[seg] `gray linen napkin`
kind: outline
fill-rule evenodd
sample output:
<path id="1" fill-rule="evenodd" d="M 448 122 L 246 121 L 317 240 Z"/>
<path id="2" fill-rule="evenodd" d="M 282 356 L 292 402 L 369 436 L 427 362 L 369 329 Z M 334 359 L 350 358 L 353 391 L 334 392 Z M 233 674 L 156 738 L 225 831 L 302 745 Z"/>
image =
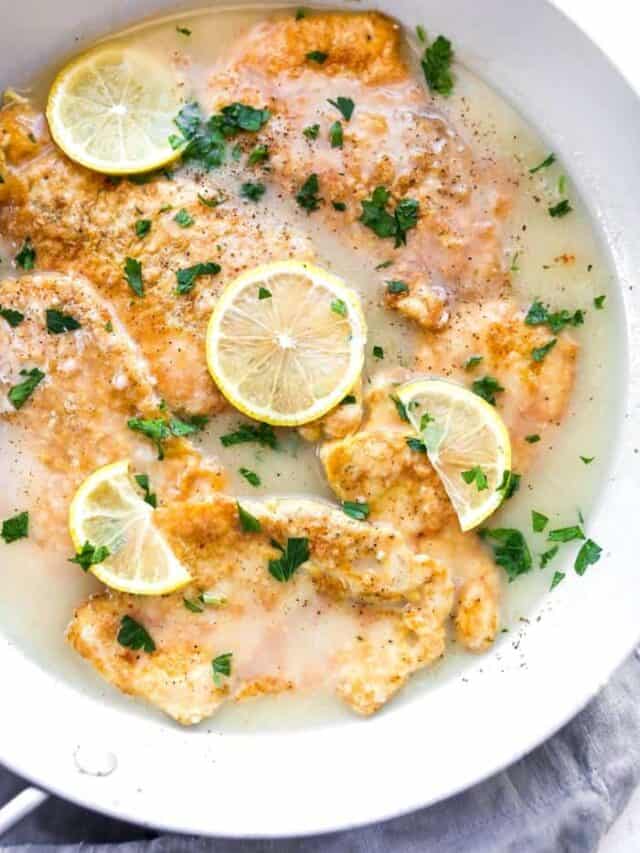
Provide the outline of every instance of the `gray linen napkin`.
<path id="1" fill-rule="evenodd" d="M 162 836 L 134 826 L 105 818 L 54 797 L 0 840 L 0 853 L 223 853 L 436 853 L 592 853 L 640 780 L 640 650 L 636 652 L 614 675 L 607 687 L 580 714 L 549 741 L 505 771 L 463 793 L 430 808 L 366 828 L 312 838 L 270 841 L 239 841 Z M 5 802 L 25 785 L 16 777 L 0 768 L 0 803 Z"/>

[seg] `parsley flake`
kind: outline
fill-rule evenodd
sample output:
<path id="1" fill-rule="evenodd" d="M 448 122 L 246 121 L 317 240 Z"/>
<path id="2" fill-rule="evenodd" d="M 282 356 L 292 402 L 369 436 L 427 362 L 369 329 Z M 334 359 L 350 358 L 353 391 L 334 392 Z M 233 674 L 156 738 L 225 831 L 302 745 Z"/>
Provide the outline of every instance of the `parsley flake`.
<path id="1" fill-rule="evenodd" d="M 548 211 L 551 217 L 556 218 L 560 218 L 565 216 L 570 213 L 573 209 L 570 203 L 567 199 L 565 199 L 550 207 L 549 206 Z"/>
<path id="2" fill-rule="evenodd" d="M 606 295 L 601 295 L 594 298 L 593 303 L 595 308 L 601 311 L 604 307 L 604 304 L 606 300 Z"/>
<path id="3" fill-rule="evenodd" d="M 398 280 L 386 280 L 387 292 L 391 294 L 396 294 L 405 293 L 409 292 L 409 288 L 406 282 Z"/>
<path id="4" fill-rule="evenodd" d="M 370 513 L 369 503 L 356 501 L 342 501 L 342 508 L 344 513 L 353 519 L 363 521 L 367 519 Z"/>
<path id="5" fill-rule="evenodd" d="M 323 64 L 326 60 L 328 58 L 328 54 L 325 52 L 317 50 L 313 50 L 306 54 L 306 59 L 319 64 Z"/>
<path id="6" fill-rule="evenodd" d="M 389 395 L 395 406 L 397 413 L 401 420 L 407 423 L 410 422 L 405 404 L 395 395 Z"/>
<path id="7" fill-rule="evenodd" d="M 533 509 L 531 513 L 532 519 L 532 528 L 534 532 L 543 532 L 549 520 L 547 516 L 534 510 Z"/>
<path id="8" fill-rule="evenodd" d="M 174 220 L 180 227 L 185 228 L 192 226 L 194 223 L 194 219 L 185 208 L 181 208 L 173 217 Z"/>
<path id="9" fill-rule="evenodd" d="M 271 291 L 264 287 L 260 285 L 258 292 L 258 299 L 262 300 L 273 297 Z"/>
<path id="10" fill-rule="evenodd" d="M 384 186 L 378 186 L 373 191 L 370 199 L 361 200 L 362 210 L 359 220 L 364 226 L 370 228 L 379 238 L 394 238 L 396 247 L 406 244 L 406 235 L 408 230 L 416 227 L 419 213 L 419 201 L 408 198 L 403 199 L 397 203 L 393 213 L 386 209 L 392 196 Z"/>
<path id="11" fill-rule="evenodd" d="M 589 565 L 595 564 L 600 558 L 603 549 L 592 540 L 588 538 L 581 547 L 576 557 L 574 567 L 577 574 L 583 576 Z"/>
<path id="12" fill-rule="evenodd" d="M 20 251 L 16 254 L 15 259 L 16 264 L 24 270 L 27 271 L 34 269 L 37 255 L 29 237 L 27 237 L 24 241 Z"/>
<path id="13" fill-rule="evenodd" d="M 475 482 L 478 492 L 488 489 L 488 483 L 486 475 L 479 466 L 475 466 L 468 470 L 461 472 L 461 476 L 465 483 L 469 485 L 473 484 Z"/>
<path id="14" fill-rule="evenodd" d="M 480 364 L 483 360 L 483 356 L 478 355 L 474 355 L 469 357 L 464 363 L 464 367 L 465 371 L 470 371 Z"/>
<path id="15" fill-rule="evenodd" d="M 355 396 L 356 395 L 350 394 L 344 397 L 341 401 L 340 405 L 344 405 L 355 404 L 357 401 Z"/>
<path id="16" fill-rule="evenodd" d="M 351 119 L 355 106 L 354 101 L 350 98 L 339 96 L 334 100 L 332 99 L 327 99 L 329 103 L 339 111 L 347 122 Z"/>
<path id="17" fill-rule="evenodd" d="M 544 345 L 536 348 L 532 349 L 531 354 L 533 361 L 537 363 L 541 363 L 545 359 L 548 354 L 555 346 L 557 342 L 557 339 L 553 338 Z"/>
<path id="18" fill-rule="evenodd" d="M 540 441 L 540 435 L 538 434 L 530 434 L 524 437 L 526 442 L 531 444 L 536 443 Z"/>
<path id="19" fill-rule="evenodd" d="M 10 518 L 3 520 L 0 531 L 0 535 L 7 545 L 22 538 L 28 537 L 29 529 L 29 512 L 23 511 Z"/>
<path id="20" fill-rule="evenodd" d="M 190 600 L 184 597 L 183 598 L 183 604 L 185 608 L 191 612 L 196 613 L 201 613 L 205 610 L 204 603 L 200 599 Z"/>
<path id="21" fill-rule="evenodd" d="M 254 487 L 259 487 L 261 484 L 261 480 L 258 474 L 251 470 L 244 467 L 240 467 L 239 472 L 241 475 L 248 483 Z"/>
<path id="22" fill-rule="evenodd" d="M 137 237 L 141 238 L 148 234 L 151 228 L 151 220 L 147 219 L 138 219 L 135 224 L 135 232 Z"/>
<path id="23" fill-rule="evenodd" d="M 198 278 L 205 275 L 217 275 L 221 270 L 220 265 L 214 262 L 208 262 L 204 263 L 198 263 L 193 266 L 176 271 L 177 284 L 176 293 L 182 295 L 190 292 L 193 288 Z"/>
<path id="24" fill-rule="evenodd" d="M 590 457 L 580 456 L 581 461 L 586 465 L 590 464 L 594 461 L 595 457 Z"/>
<path id="25" fill-rule="evenodd" d="M 176 26 L 176 31 L 180 34 L 184 35 L 185 36 L 189 36 L 193 33 L 192 32 L 189 28 L 184 27 Z"/>
<path id="26" fill-rule="evenodd" d="M 336 211 L 342 212 L 346 211 L 347 207 L 346 203 L 345 203 L 341 201 L 332 200 L 331 204 Z"/>
<path id="27" fill-rule="evenodd" d="M 261 423 L 257 425 L 246 423 L 241 423 L 235 432 L 226 434 L 220 437 L 220 441 L 224 447 L 228 447 L 243 443 L 255 442 L 263 446 L 269 447 L 273 449 L 277 448 L 277 439 L 272 426 L 265 423 Z"/>
<path id="28" fill-rule="evenodd" d="M 20 370 L 20 375 L 26 377 L 22 382 L 11 387 L 8 392 L 8 398 L 16 410 L 20 409 L 27 401 L 33 393 L 39 384 L 45 377 L 45 373 L 38 368 L 33 368 L 29 370 L 24 369 Z"/>
<path id="29" fill-rule="evenodd" d="M 311 140 L 315 140 L 319 136 L 320 126 L 319 124 L 313 124 L 303 129 L 303 134 L 307 139 Z"/>
<path id="30" fill-rule="evenodd" d="M 384 359 L 384 352 L 383 347 L 378 345 L 374 345 L 372 349 L 372 353 L 375 358 L 380 360 Z"/>
<path id="31" fill-rule="evenodd" d="M 580 526 L 576 525 L 554 530 L 549 532 L 548 539 L 549 541 L 560 542 L 564 543 L 578 539 L 585 539 L 585 535 Z"/>
<path id="32" fill-rule="evenodd" d="M 24 319 L 25 315 L 18 311 L 0 306 L 0 316 L 13 328 L 17 327 Z"/>
<path id="33" fill-rule="evenodd" d="M 344 139 L 343 134 L 343 128 L 340 121 L 335 121 L 331 126 L 329 130 L 329 137 L 331 148 L 342 148 Z"/>
<path id="34" fill-rule="evenodd" d="M 233 653 L 229 652 L 217 656 L 212 661 L 212 675 L 215 686 L 220 687 L 223 682 L 223 677 L 229 677 L 231 674 Z"/>
<path id="35" fill-rule="evenodd" d="M 426 44 L 426 31 L 422 25 L 416 25 L 416 34 L 419 41 Z"/>
<path id="36" fill-rule="evenodd" d="M 81 328 L 81 324 L 72 315 L 65 314 L 57 309 L 50 308 L 45 311 L 46 327 L 49 334 L 60 334 Z"/>
<path id="37" fill-rule="evenodd" d="M 496 491 L 503 491 L 503 502 L 511 498 L 518 490 L 520 486 L 521 475 L 515 472 L 506 469 L 503 473 L 502 479 L 499 485 L 497 486 Z"/>
<path id="38" fill-rule="evenodd" d="M 143 625 L 128 615 L 124 615 L 121 620 L 120 627 L 117 636 L 117 642 L 124 647 L 137 651 L 142 650 L 149 654 L 157 650 L 154 641 Z"/>
<path id="39" fill-rule="evenodd" d="M 496 563 L 506 571 L 510 583 L 519 576 L 530 571 L 532 567 L 532 557 L 526 541 L 522 533 L 515 529 L 506 528 L 490 529 L 485 528 L 480 533 L 481 537 L 488 540 L 493 550 Z"/>
<path id="40" fill-rule="evenodd" d="M 144 287 L 142 279 L 142 267 L 141 262 L 128 256 L 125 261 L 124 272 L 124 276 L 133 292 L 139 297 L 144 297 Z"/>
<path id="41" fill-rule="evenodd" d="M 424 441 L 418 438 L 414 437 L 407 437 L 406 442 L 407 446 L 413 451 L 425 454 L 427 453 L 427 447 Z"/>
<path id="42" fill-rule="evenodd" d="M 199 193 L 198 193 L 197 197 L 199 202 L 203 205 L 211 209 L 215 208 L 225 201 L 225 197 L 221 193 L 214 197 L 207 197 Z M 171 209 L 170 207 L 167 209 Z"/>
<path id="43" fill-rule="evenodd" d="M 103 545 L 98 547 L 92 545 L 89 541 L 85 541 L 81 549 L 77 552 L 73 558 L 69 558 L 69 562 L 77 564 L 86 572 L 93 565 L 101 563 L 110 555 L 110 551 L 108 547 Z"/>
<path id="44" fill-rule="evenodd" d="M 496 406 L 496 394 L 504 391 L 504 388 L 495 377 L 487 375 L 473 382 L 471 387 L 473 392 L 492 405 Z"/>
<path id="45" fill-rule="evenodd" d="M 272 539 L 272 545 L 278 549 L 282 554 L 279 558 L 269 560 L 268 567 L 270 573 L 274 578 L 280 582 L 285 582 L 289 580 L 297 569 L 308 560 L 310 555 L 308 538 L 304 537 L 296 537 L 292 538 L 288 538 L 284 548 Z"/>
<path id="46" fill-rule="evenodd" d="M 551 591 L 559 585 L 563 581 L 566 576 L 564 572 L 556 571 L 553 576 L 549 591 Z"/>
<path id="47" fill-rule="evenodd" d="M 241 528 L 244 532 L 255 533 L 261 532 L 262 528 L 261 522 L 254 516 L 241 506 L 240 502 L 236 502 L 239 520 Z"/>
<path id="48" fill-rule="evenodd" d="M 254 147 L 248 157 L 247 163 L 251 166 L 265 162 L 269 157 L 269 151 L 267 146 L 263 144 Z"/>
<path id="49" fill-rule="evenodd" d="M 255 202 L 259 201 L 266 192 L 266 186 L 260 182 L 244 182 L 240 188 L 240 194 L 242 197 Z"/>
<path id="50" fill-rule="evenodd" d="M 551 548 L 540 555 L 540 568 L 543 569 L 547 566 L 550 561 L 555 557 L 559 550 L 559 546 L 556 545 Z"/>
<path id="51" fill-rule="evenodd" d="M 531 304 L 525 317 L 525 323 L 532 326 L 541 325 L 547 325 L 554 334 L 558 334 L 567 326 L 577 327 L 584 323 L 584 312 L 578 308 L 572 315 L 566 308 L 556 312 L 550 312 L 549 309 L 538 300 Z"/>
<path id="52" fill-rule="evenodd" d="M 529 174 L 534 174 L 541 170 L 549 167 L 556 161 L 556 157 L 554 153 L 550 153 L 548 156 L 535 166 L 529 169 Z"/>
<path id="53" fill-rule="evenodd" d="M 318 195 L 319 189 L 319 182 L 317 173 L 312 173 L 305 181 L 297 192 L 295 197 L 298 205 L 310 213 L 318 209 L 322 200 Z"/>
<path id="54" fill-rule="evenodd" d="M 155 509 L 157 506 L 157 494 L 150 492 L 150 482 L 148 474 L 137 474 L 133 477 L 144 493 L 143 500 Z"/>
<path id="55" fill-rule="evenodd" d="M 425 78 L 430 90 L 446 97 L 453 91 L 454 81 L 451 71 L 451 65 L 453 58 L 453 53 L 451 42 L 445 37 L 440 35 L 425 50 L 421 62 Z"/>
<path id="56" fill-rule="evenodd" d="M 331 311 L 341 316 L 346 317 L 348 312 L 347 306 L 343 299 L 336 299 L 331 302 Z"/>

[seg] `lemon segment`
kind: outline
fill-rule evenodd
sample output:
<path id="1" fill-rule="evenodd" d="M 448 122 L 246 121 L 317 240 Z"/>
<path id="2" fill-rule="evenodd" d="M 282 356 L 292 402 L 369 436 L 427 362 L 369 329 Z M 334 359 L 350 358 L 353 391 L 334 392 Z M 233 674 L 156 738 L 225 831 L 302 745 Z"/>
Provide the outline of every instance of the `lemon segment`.
<path id="1" fill-rule="evenodd" d="M 108 174 L 128 174 L 156 169 L 176 159 L 180 154 L 180 149 L 174 149 L 169 142 L 169 135 L 178 135 L 174 120 L 183 102 L 180 96 L 176 78 L 169 68 L 145 52 L 124 46 L 103 46 L 81 55 L 63 68 L 56 77 L 49 93 L 46 113 L 52 138 L 69 158 L 93 170 Z"/>
<path id="2" fill-rule="evenodd" d="M 461 529 L 466 531 L 478 526 L 501 505 L 505 489 L 499 490 L 505 474 L 511 467 L 511 446 L 508 432 L 497 410 L 467 388 L 449 381 L 437 379 L 420 379 L 409 382 L 398 389 L 397 395 L 405 407 L 410 422 L 425 443 L 429 459 L 439 476 L 457 514 Z M 463 474 L 469 479 L 475 471 L 476 477 L 467 483 Z"/>
<path id="3" fill-rule="evenodd" d="M 324 270 L 305 262 L 285 261 L 257 267 L 239 276 L 222 293 L 209 322 L 207 334 L 207 361 L 210 373 L 223 394 L 235 407 L 251 418 L 277 426 L 297 426 L 317 419 L 336 406 L 353 387 L 362 370 L 366 337 L 366 324 L 357 294 L 340 279 Z"/>
<path id="4" fill-rule="evenodd" d="M 131 476 L 128 459 L 96 469 L 80 486 L 71 501 L 69 513 L 69 530 L 74 545 L 78 553 L 87 541 L 96 548 L 106 545 L 110 554 L 103 562 L 90 566 L 92 573 L 104 584 L 119 591 L 142 595 L 162 595 L 176 590 L 190 582 L 191 575 L 178 560 L 162 535 L 154 525 L 152 507 L 144 501 L 141 490 Z"/>

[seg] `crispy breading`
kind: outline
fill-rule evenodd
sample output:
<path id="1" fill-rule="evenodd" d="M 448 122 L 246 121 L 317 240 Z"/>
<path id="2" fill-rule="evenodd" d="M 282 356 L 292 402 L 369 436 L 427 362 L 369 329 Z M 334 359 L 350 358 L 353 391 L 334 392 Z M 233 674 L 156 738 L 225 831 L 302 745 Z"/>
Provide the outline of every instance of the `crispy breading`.
<path id="1" fill-rule="evenodd" d="M 138 470 L 150 473 L 154 487 L 164 499 L 192 494 L 207 479 L 209 490 L 222 484 L 222 474 L 215 462 L 207 465 L 185 439 L 170 439 L 166 446 L 166 460 L 160 464 L 155 461 L 157 454 L 150 441 L 127 427 L 128 418 L 164 416 L 159 410 L 160 400 L 145 362 L 110 307 L 95 292 L 87 280 L 59 275 L 35 274 L 0 282 L 0 306 L 23 313 L 25 319 L 14 328 L 0 318 L 0 419 L 13 431 L 13 445 L 44 468 L 42 475 L 49 487 L 38 495 L 32 509 L 34 537 L 51 545 L 66 535 L 66 516 L 69 499 L 82 480 L 95 468 L 122 458 L 134 458 Z M 26 403 L 17 410 L 7 397 L 10 388 L 24 380 L 19 371 L 36 367 L 46 374 Z M 52 307 L 80 322 L 80 329 L 57 334 L 47 332 L 46 311 Z"/>
<path id="2" fill-rule="evenodd" d="M 193 414 L 216 412 L 227 405 L 209 375 L 204 356 L 204 331 L 218 291 L 241 271 L 266 261 L 287 258 L 311 259 L 314 255 L 308 239 L 265 211 L 263 217 L 248 216 L 239 199 L 228 199 L 213 209 L 199 202 L 198 196 L 219 198 L 222 191 L 213 176 L 197 176 L 184 169 L 176 171 L 171 179 L 161 174 L 145 182 L 105 178 L 69 161 L 50 141 L 43 128 L 34 146 L 23 157 L 12 153 L 23 136 L 23 128 L 42 121 L 26 103 L 0 109 L 0 140 L 9 155 L 5 196 L 0 195 L 0 232 L 13 242 L 16 251 L 29 236 L 37 253 L 36 268 L 84 275 L 108 299 L 150 363 L 161 394 L 173 408 Z M 176 294 L 177 271 L 212 261 L 220 264 L 220 274 L 201 276 L 189 293 Z M 124 277 L 125 259 L 136 259 L 142 266 L 144 297 L 136 296 Z M 187 211 L 194 223 L 184 228 L 173 219 L 180 208 Z M 152 227 L 143 238 L 136 235 L 136 221 L 149 218 Z"/>
<path id="3" fill-rule="evenodd" d="M 242 531 L 234 499 L 219 497 L 209 501 L 189 504 L 175 503 L 157 511 L 157 522 L 178 556 L 195 578 L 192 586 L 182 593 L 151 599 L 108 592 L 92 599 L 77 610 L 68 632 L 69 641 L 109 681 L 125 692 L 143 697 L 186 725 L 208 717 L 226 699 L 240 701 L 255 695 L 292 690 L 332 689 L 360 714 L 373 713 L 399 689 L 411 673 L 435 660 L 444 650 L 446 621 L 451 609 L 454 590 L 445 567 L 429 557 L 414 554 L 392 527 L 356 522 L 328 504 L 312 501 L 274 500 L 265 504 L 247 503 L 245 507 L 262 523 L 260 533 Z M 276 580 L 268 570 L 269 561 L 281 556 L 273 541 L 284 544 L 292 537 L 308 538 L 310 557 L 286 583 Z M 127 613 L 146 627 L 158 648 L 154 653 L 132 652 L 116 642 L 120 619 Z M 224 593 L 226 605 L 196 613 L 184 606 L 183 598 L 196 602 L 201 591 L 209 589 Z M 229 652 L 233 653 L 231 676 L 218 685 L 212 679 L 211 659 Z"/>
<path id="4" fill-rule="evenodd" d="M 397 25 L 376 12 L 345 14 L 316 14 L 298 21 L 284 19 L 258 24 L 238 43 L 227 66 L 215 70 L 209 82 L 210 104 L 215 109 L 235 99 L 270 108 L 274 115 L 261 134 L 261 141 L 269 146 L 272 173 L 293 196 L 310 174 L 318 175 L 322 210 L 317 213 L 337 235 L 382 261 L 392 256 L 395 276 L 409 285 L 409 293 L 386 294 L 387 303 L 429 329 L 445 325 L 450 301 L 493 297 L 509 290 L 509 275 L 503 264 L 502 237 L 514 190 L 510 164 L 476 158 L 463 133 L 454 127 L 424 86 L 415 81 L 403 56 Z M 407 245 L 378 237 L 357 221 L 362 211 L 361 203 L 380 185 L 390 191 L 389 210 L 401 199 L 413 198 L 421 204 L 417 228 L 408 232 Z M 341 121 L 344 139 L 342 147 L 331 145 L 329 130 L 334 121 Z M 331 100 L 350 98 L 354 105 L 353 115 L 347 120 Z M 328 53 L 323 63 L 311 62 L 306 55 L 310 49 Z M 313 124 L 320 125 L 317 138 L 310 140 L 302 131 Z M 347 211 L 335 211 L 330 200 L 345 201 Z"/>

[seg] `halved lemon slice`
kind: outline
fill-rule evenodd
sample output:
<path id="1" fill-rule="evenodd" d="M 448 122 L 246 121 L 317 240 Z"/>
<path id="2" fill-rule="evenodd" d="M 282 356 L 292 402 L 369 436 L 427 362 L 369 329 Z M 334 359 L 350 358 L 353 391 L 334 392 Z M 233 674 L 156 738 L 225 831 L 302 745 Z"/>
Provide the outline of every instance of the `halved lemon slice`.
<path id="1" fill-rule="evenodd" d="M 180 156 L 180 150 L 171 146 L 169 136 L 178 134 L 174 120 L 182 104 L 176 78 L 169 68 L 146 53 L 130 47 L 116 45 L 99 47 L 73 60 L 60 71 L 50 90 L 46 113 L 52 137 L 68 157 L 91 169 L 108 174 L 124 174 L 148 171 L 166 164 Z"/>
<path id="2" fill-rule="evenodd" d="M 474 393 L 459 384 L 439 379 L 417 379 L 398 388 L 397 396 L 404 405 L 410 421 L 425 443 L 430 461 L 440 477 L 455 510 L 462 530 L 467 531 L 479 525 L 499 507 L 504 497 L 504 489 L 499 488 L 510 475 L 511 459 L 511 446 L 508 432 L 497 410 Z"/>
<path id="3" fill-rule="evenodd" d="M 88 543 L 96 549 L 106 546 L 109 555 L 102 561 L 89 567 L 98 579 L 111 588 L 124 592 L 143 595 L 159 595 L 171 592 L 189 583 L 191 576 L 179 561 L 153 522 L 153 509 L 144 499 L 141 490 L 131 476 L 128 459 L 98 468 L 80 485 L 71 502 L 69 513 L 69 531 L 77 553 Z"/>
<path id="4" fill-rule="evenodd" d="M 366 326 L 357 294 L 339 278 L 309 263 L 286 260 L 255 268 L 236 278 L 223 292 L 211 316 L 207 334 L 207 360 L 210 373 L 222 392 L 233 405 L 248 416 L 273 425 L 296 426 L 317 419 L 339 403 L 355 384 L 363 366 Z"/>

